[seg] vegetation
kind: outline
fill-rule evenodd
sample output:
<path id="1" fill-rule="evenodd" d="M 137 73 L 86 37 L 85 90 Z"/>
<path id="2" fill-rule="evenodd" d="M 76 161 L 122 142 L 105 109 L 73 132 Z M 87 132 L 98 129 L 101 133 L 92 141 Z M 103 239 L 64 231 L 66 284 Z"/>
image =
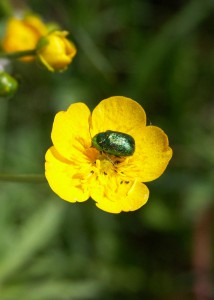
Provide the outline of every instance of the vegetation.
<path id="1" fill-rule="evenodd" d="M 55 22 L 68 32 L 77 49 L 77 55 L 67 70 L 61 73 L 51 73 L 36 62 L 26 63 L 17 60 L 13 62 L 9 72 L 19 81 L 19 89 L 11 99 L 0 98 L 0 191 L 0 300 L 38 300 L 127 299 L 200 300 L 214 298 L 211 285 L 213 274 L 213 204 L 214 122 L 213 89 L 214 59 L 213 20 L 214 4 L 212 0 L 169 1 L 141 0 L 126 1 L 100 0 L 88 1 L 58 0 L 52 1 L 31 0 L 19 2 L 10 1 L 14 11 L 29 8 L 49 22 Z M 144 107 L 148 118 L 148 123 L 161 127 L 168 135 L 174 154 L 169 166 L 161 178 L 148 184 L 150 197 L 146 205 L 134 212 L 112 215 L 97 209 L 91 200 L 84 203 L 71 204 L 62 200 L 53 193 L 44 178 L 44 154 L 51 145 L 50 133 L 56 112 L 67 109 L 70 104 L 80 101 L 85 102 L 92 110 L 100 101 L 114 95 L 122 95 L 136 100 Z M 2 0 L 1 9 L 1 37 L 3 32 L 9 6 Z"/>

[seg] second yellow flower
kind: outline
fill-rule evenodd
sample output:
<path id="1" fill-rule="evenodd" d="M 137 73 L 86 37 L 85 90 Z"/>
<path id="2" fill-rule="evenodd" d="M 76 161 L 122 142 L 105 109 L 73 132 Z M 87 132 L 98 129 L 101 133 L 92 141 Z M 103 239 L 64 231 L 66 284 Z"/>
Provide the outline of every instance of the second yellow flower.
<path id="1" fill-rule="evenodd" d="M 44 37 L 39 41 L 38 48 L 37 53 L 39 58 L 44 65 L 51 71 L 62 71 L 66 69 L 67 67 L 71 62 L 73 58 L 76 54 L 76 49 L 73 43 L 66 38 L 69 32 L 65 31 L 54 31 Z M 41 44 L 40 48 L 39 44 Z"/>

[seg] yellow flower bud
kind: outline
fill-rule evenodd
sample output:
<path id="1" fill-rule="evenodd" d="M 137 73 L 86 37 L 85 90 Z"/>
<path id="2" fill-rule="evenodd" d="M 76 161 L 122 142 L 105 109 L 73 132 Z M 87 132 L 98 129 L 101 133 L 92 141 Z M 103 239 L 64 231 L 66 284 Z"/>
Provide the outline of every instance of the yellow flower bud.
<path id="1" fill-rule="evenodd" d="M 68 65 L 72 62 L 72 60 L 76 53 L 76 48 L 73 43 L 66 38 L 68 34 L 68 32 L 64 31 L 54 31 L 49 34 L 41 39 L 38 44 L 37 47 L 37 54 L 40 60 L 48 69 L 49 70 L 53 72 L 56 71 L 62 71 L 66 69 Z"/>
<path id="2" fill-rule="evenodd" d="M 31 50 L 35 49 L 38 41 L 41 37 L 47 34 L 47 29 L 45 25 L 40 18 L 34 15 L 29 15 L 22 19 L 15 18 L 11 18 L 6 25 L 6 31 L 2 43 L 3 50 L 7 53 L 20 51 Z M 36 58 L 32 56 L 28 56 L 19 59 L 26 62 L 32 61 Z"/>

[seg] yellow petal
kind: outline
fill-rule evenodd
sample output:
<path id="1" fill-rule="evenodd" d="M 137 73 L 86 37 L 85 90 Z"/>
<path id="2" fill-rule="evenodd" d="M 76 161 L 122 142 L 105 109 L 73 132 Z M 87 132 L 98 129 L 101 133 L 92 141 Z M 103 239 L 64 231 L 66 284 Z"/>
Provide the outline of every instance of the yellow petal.
<path id="1" fill-rule="evenodd" d="M 120 96 L 115 96 L 104 100 L 99 103 L 94 110 L 92 114 L 92 119 L 91 134 L 93 138 L 97 133 L 104 132 L 108 130 L 117 131 L 127 133 L 131 135 L 135 138 L 135 137 L 141 130 L 146 124 L 146 115 L 144 110 L 139 103 L 129 98 L 124 97 Z"/>
<path id="2" fill-rule="evenodd" d="M 39 37 L 46 34 L 47 32 L 48 31 L 46 26 L 41 19 L 41 18 L 35 15 L 28 15 L 23 19 L 23 23 L 27 25 L 32 28 L 32 30 L 36 31 L 38 33 L 38 37 Z"/>
<path id="3" fill-rule="evenodd" d="M 21 20 L 16 19 L 12 19 L 8 22 L 6 30 L 7 28 L 6 34 L 2 42 L 3 47 L 6 53 L 7 52 L 12 52 L 19 51 L 35 49 L 34 48 L 38 40 L 38 37 L 36 33 L 30 28 L 24 24 Z"/>
<path id="4" fill-rule="evenodd" d="M 71 62 L 76 53 L 76 48 L 73 43 L 69 41 L 66 37 L 69 33 L 65 31 L 54 31 L 41 39 L 48 43 L 43 46 L 44 47 L 39 48 L 37 52 L 40 59 L 45 66 L 51 71 L 57 71 L 64 70 Z"/>
<path id="5" fill-rule="evenodd" d="M 142 132 L 141 139 L 139 142 L 138 146 L 134 155 L 129 159 L 129 163 L 123 167 L 121 167 L 121 171 L 132 178 L 138 178 L 139 181 L 146 182 L 151 181 L 159 177 L 163 173 L 167 166 L 172 156 L 172 149 L 169 147 L 168 138 L 164 131 L 159 128 L 155 126 L 146 126 Z"/>
<path id="6" fill-rule="evenodd" d="M 38 41 L 41 36 L 47 32 L 46 26 L 37 16 L 31 15 L 22 20 L 14 18 L 9 19 L 8 23 L 7 23 L 5 36 L 2 41 L 2 45 L 5 52 L 13 52 L 18 51 L 31 50 L 35 48 Z M 25 57 L 19 59 L 27 62 L 36 58 L 33 56 L 29 56 Z"/>
<path id="7" fill-rule="evenodd" d="M 136 181 L 128 182 L 120 182 L 117 186 L 116 182 L 112 182 L 115 178 L 111 178 L 109 182 L 105 187 L 103 184 L 101 186 L 97 181 L 97 186 L 92 192 L 91 196 L 96 202 L 97 207 L 107 212 L 112 213 L 119 213 L 122 211 L 126 212 L 130 211 L 134 211 L 138 209 L 144 205 L 147 201 L 149 197 L 149 191 L 147 187 L 142 183 Z"/>
<path id="8" fill-rule="evenodd" d="M 52 147 L 46 152 L 45 175 L 47 180 L 51 188 L 58 196 L 64 200 L 71 202 L 81 202 L 86 201 L 89 197 L 89 193 L 87 188 L 83 183 L 82 185 L 81 179 L 78 173 L 77 174 L 78 170 L 74 167 L 76 166 L 64 158 L 58 153 L 54 147 Z"/>
<path id="9" fill-rule="evenodd" d="M 84 154 L 87 149 L 91 147 L 91 139 L 89 131 L 90 110 L 88 108 L 84 103 L 75 103 L 70 106 L 67 111 L 60 111 L 55 117 L 51 137 L 54 145 L 57 150 L 61 155 L 69 160 L 75 160 L 80 161 L 84 158 Z"/>

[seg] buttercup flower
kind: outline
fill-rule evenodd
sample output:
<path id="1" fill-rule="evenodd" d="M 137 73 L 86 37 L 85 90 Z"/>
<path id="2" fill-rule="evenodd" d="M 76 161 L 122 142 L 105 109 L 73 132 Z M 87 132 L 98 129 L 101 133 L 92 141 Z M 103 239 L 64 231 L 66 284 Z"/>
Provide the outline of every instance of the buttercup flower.
<path id="1" fill-rule="evenodd" d="M 46 35 L 48 31 L 45 25 L 40 18 L 34 15 L 28 15 L 22 19 L 14 18 L 10 18 L 6 26 L 6 31 L 2 43 L 3 50 L 7 53 L 15 52 L 20 51 L 31 50 L 35 49 L 37 43 L 41 36 Z M 36 58 L 33 56 L 21 57 L 20 60 L 27 62 L 34 60 Z"/>
<path id="2" fill-rule="evenodd" d="M 168 144 L 168 139 L 165 133 L 159 128 L 155 126 L 146 126 L 146 116 L 143 108 L 136 102 L 131 99 L 120 96 L 115 96 L 104 100 L 99 103 L 92 113 L 84 103 L 76 103 L 71 105 L 68 110 L 57 113 L 53 124 L 52 135 L 53 146 L 47 151 L 46 155 L 45 174 L 51 188 L 60 197 L 65 200 L 71 202 L 81 202 L 86 201 L 90 196 L 96 203 L 97 207 L 107 212 L 114 213 L 133 211 L 138 209 L 147 202 L 149 195 L 149 191 L 147 187 L 143 182 L 151 181 L 159 177 L 164 171 L 168 163 L 172 156 L 172 151 Z M 98 150 L 92 146 L 92 138 L 98 134 L 109 130 L 124 133 L 135 139 L 135 150 L 133 155 L 123 157 L 121 156 L 115 156 Z"/>
<path id="3" fill-rule="evenodd" d="M 64 31 L 54 31 L 44 37 L 39 41 L 37 54 L 42 63 L 51 71 L 61 71 L 67 68 L 67 67 L 71 62 L 76 53 L 76 49 L 73 43 L 66 38 L 68 34 L 68 32 Z M 41 45 L 44 44 L 44 46 Z"/>

